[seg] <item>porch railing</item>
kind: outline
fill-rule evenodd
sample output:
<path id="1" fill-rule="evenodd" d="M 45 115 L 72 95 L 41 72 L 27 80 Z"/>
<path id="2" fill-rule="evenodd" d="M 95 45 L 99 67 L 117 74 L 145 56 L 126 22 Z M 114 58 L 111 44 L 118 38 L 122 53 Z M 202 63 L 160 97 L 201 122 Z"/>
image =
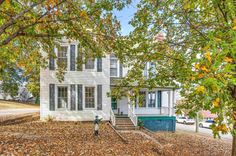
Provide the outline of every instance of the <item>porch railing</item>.
<path id="1" fill-rule="evenodd" d="M 116 124 L 116 118 L 114 113 L 112 109 L 110 111 L 110 116 L 112 125 L 115 126 Z"/>
<path id="2" fill-rule="evenodd" d="M 134 111 L 130 105 L 129 103 L 128 106 L 128 115 L 132 122 L 133 122 L 134 126 L 137 126 L 137 117 L 134 112 Z"/>
<path id="3" fill-rule="evenodd" d="M 151 115 L 149 114 L 156 115 L 175 115 L 175 110 L 174 108 L 164 107 L 159 107 L 155 108 L 157 107 L 152 108 L 140 107 L 139 108 L 135 108 L 135 114 L 142 115 Z"/>

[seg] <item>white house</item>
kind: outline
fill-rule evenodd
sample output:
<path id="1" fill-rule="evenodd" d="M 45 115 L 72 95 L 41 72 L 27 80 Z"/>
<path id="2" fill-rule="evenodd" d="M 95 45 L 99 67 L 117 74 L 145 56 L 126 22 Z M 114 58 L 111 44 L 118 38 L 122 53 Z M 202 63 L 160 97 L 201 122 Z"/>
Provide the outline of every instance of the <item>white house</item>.
<path id="1" fill-rule="evenodd" d="M 137 126 L 138 124 L 138 120 L 143 121 L 145 126 L 153 130 L 175 130 L 175 119 L 174 115 L 175 91 L 173 88 L 157 88 L 150 91 L 144 88 L 140 91 L 140 95 L 143 95 L 142 102 L 139 102 L 139 105 L 131 102 L 127 96 L 119 100 L 107 96 L 107 93 L 109 93 L 114 85 L 112 80 L 125 76 L 127 74 L 127 70 L 120 64 L 118 59 L 113 55 L 108 55 L 102 58 L 90 59 L 84 64 L 79 65 L 75 62 L 81 57 L 81 53 L 78 47 L 78 42 L 62 42 L 60 48 L 55 48 L 54 52 L 56 53 L 57 59 L 50 58 L 49 63 L 49 68 L 40 70 L 40 117 L 42 120 L 50 116 L 54 117 L 56 120 L 89 121 L 93 121 L 96 115 L 100 116 L 104 120 L 111 120 L 112 124 L 118 127 L 124 121 L 131 121 L 132 125 Z M 66 63 L 66 74 L 63 82 L 58 82 L 56 75 L 57 64 Z M 138 97 L 137 100 L 141 100 Z"/>

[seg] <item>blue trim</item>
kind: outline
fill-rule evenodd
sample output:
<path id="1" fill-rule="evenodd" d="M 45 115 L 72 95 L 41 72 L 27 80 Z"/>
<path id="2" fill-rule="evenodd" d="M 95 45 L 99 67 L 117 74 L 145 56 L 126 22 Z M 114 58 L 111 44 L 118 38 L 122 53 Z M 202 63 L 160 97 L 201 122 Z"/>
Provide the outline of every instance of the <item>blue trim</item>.
<path id="1" fill-rule="evenodd" d="M 142 121 L 144 125 L 144 127 L 152 131 L 170 131 L 175 132 L 176 128 L 176 117 L 174 116 L 139 116 L 138 119 Z"/>

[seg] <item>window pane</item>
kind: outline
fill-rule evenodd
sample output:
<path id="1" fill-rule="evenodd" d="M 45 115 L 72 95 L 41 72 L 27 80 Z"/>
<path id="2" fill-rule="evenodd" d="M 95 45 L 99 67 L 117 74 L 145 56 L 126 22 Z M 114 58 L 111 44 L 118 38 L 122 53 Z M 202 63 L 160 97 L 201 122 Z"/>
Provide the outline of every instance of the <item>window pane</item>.
<path id="1" fill-rule="evenodd" d="M 117 69 L 115 69 L 111 68 L 110 71 L 110 76 L 117 76 Z"/>
<path id="2" fill-rule="evenodd" d="M 64 67 L 64 65 L 67 69 L 67 46 L 63 46 L 59 48 L 58 49 L 58 66 Z"/>
<path id="3" fill-rule="evenodd" d="M 85 69 L 94 69 L 94 65 L 95 67 L 94 63 L 94 59 L 88 59 L 85 65 Z"/>
<path id="4" fill-rule="evenodd" d="M 149 92 L 148 95 L 148 107 L 155 107 L 155 103 L 156 99 L 155 92 Z"/>
<path id="5" fill-rule="evenodd" d="M 67 92 L 67 87 L 62 86 L 64 87 L 58 87 L 58 94 L 57 92 L 58 96 L 58 108 L 67 108 L 68 101 Z"/>
<path id="6" fill-rule="evenodd" d="M 117 58 L 111 56 L 110 63 L 110 76 L 117 76 L 118 75 L 117 71 L 118 73 L 118 62 Z"/>
<path id="7" fill-rule="evenodd" d="M 110 62 L 110 67 L 113 68 L 117 68 L 117 60 L 115 59 L 111 59 Z"/>
<path id="8" fill-rule="evenodd" d="M 95 108 L 95 88 L 93 87 L 85 87 L 85 108 Z"/>

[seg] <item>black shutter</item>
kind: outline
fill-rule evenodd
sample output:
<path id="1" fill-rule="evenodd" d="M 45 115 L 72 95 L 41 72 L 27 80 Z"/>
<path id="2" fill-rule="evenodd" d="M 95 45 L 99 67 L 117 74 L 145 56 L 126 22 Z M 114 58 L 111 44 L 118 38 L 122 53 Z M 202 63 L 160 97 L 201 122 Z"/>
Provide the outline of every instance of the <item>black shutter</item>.
<path id="1" fill-rule="evenodd" d="M 97 85 L 97 110 L 102 110 L 102 85 Z"/>
<path id="2" fill-rule="evenodd" d="M 70 45 L 70 69 L 71 71 L 75 71 L 75 45 Z"/>
<path id="3" fill-rule="evenodd" d="M 70 85 L 70 87 L 71 95 L 70 93 L 71 99 L 71 110 L 75 110 L 76 108 L 76 96 L 75 85 Z"/>
<path id="4" fill-rule="evenodd" d="M 53 55 L 55 55 L 55 49 L 54 47 L 53 54 L 49 54 L 49 70 L 55 70 L 55 60 Z"/>
<path id="5" fill-rule="evenodd" d="M 50 97 L 49 104 L 49 109 L 50 111 L 54 111 L 55 109 L 55 84 L 49 84 L 49 99 Z"/>
<path id="6" fill-rule="evenodd" d="M 83 57 L 82 50 L 78 44 L 77 49 L 77 71 L 82 71 L 83 69 L 83 59 L 82 61 Z"/>
<path id="7" fill-rule="evenodd" d="M 102 58 L 97 58 L 97 72 L 102 72 Z"/>
<path id="8" fill-rule="evenodd" d="M 83 87 L 80 83 L 77 87 L 79 88 L 77 88 L 78 100 L 78 110 L 83 110 Z"/>
<path id="9" fill-rule="evenodd" d="M 157 93 L 157 97 L 158 107 L 162 107 L 162 91 L 158 91 Z"/>
<path id="10" fill-rule="evenodd" d="M 123 65 L 120 63 L 119 76 L 122 77 L 123 77 Z"/>

